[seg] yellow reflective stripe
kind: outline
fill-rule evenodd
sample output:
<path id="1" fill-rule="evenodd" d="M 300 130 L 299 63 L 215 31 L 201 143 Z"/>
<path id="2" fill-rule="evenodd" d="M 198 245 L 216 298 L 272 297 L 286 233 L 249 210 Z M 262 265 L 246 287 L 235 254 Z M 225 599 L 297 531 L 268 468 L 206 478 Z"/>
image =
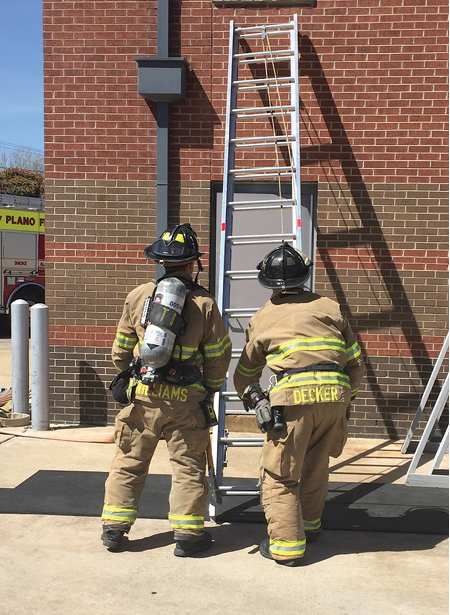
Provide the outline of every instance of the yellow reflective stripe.
<path id="1" fill-rule="evenodd" d="M 193 388 L 196 388 L 200 390 L 205 390 L 203 384 L 198 382 L 195 382 L 189 385 L 186 385 Z"/>
<path id="2" fill-rule="evenodd" d="M 242 365 L 239 361 L 236 370 L 237 372 L 246 377 L 253 377 L 257 375 L 262 371 L 263 367 L 261 366 L 260 366 L 256 368 L 247 368 Z"/>
<path id="3" fill-rule="evenodd" d="M 220 388 L 221 384 L 222 385 L 224 378 L 216 379 L 208 378 L 204 376 L 203 378 L 204 382 L 207 386 L 216 387 Z"/>
<path id="4" fill-rule="evenodd" d="M 356 341 L 353 345 L 346 350 L 347 361 L 349 361 L 356 358 L 362 354 L 359 346 L 357 342 Z"/>
<path id="5" fill-rule="evenodd" d="M 181 346 L 181 345 L 177 343 L 173 351 L 172 356 L 175 360 L 180 360 L 185 361 L 193 357 L 195 353 L 197 353 L 196 358 L 198 357 L 198 348 L 194 347 Z"/>
<path id="6" fill-rule="evenodd" d="M 303 372 L 297 375 L 287 376 L 284 378 L 272 388 L 272 391 L 277 391 L 283 389 L 296 388 L 302 386 L 335 385 L 343 386 L 350 389 L 350 382 L 349 378 L 346 374 L 319 372 L 315 372 Z"/>
<path id="7" fill-rule="evenodd" d="M 303 520 L 304 528 L 305 531 L 317 531 L 321 529 L 321 519 L 319 518 L 311 521 Z"/>
<path id="8" fill-rule="evenodd" d="M 126 522 L 133 524 L 137 517 L 137 509 L 127 509 L 118 507 L 110 506 L 105 505 L 103 509 L 102 515 L 102 519 Z"/>
<path id="9" fill-rule="evenodd" d="M 306 546 L 306 539 L 301 540 L 297 541 L 281 541 L 269 539 L 271 540 L 269 546 L 271 554 L 285 557 L 292 556 L 301 556 L 304 554 Z"/>
<path id="10" fill-rule="evenodd" d="M 116 345 L 122 348 L 127 349 L 133 349 L 136 344 L 138 341 L 138 337 L 136 336 L 127 336 L 118 332 L 117 331 L 115 339 Z"/>
<path id="11" fill-rule="evenodd" d="M 289 356 L 295 352 L 306 351 L 311 351 L 332 350 L 346 352 L 346 346 L 344 341 L 337 338 L 308 337 L 310 338 L 298 338 L 281 345 L 272 353 L 267 356 L 267 364 L 269 365 Z"/>
<path id="12" fill-rule="evenodd" d="M 204 529 L 204 516 L 184 515 L 177 515 L 169 514 L 168 516 L 171 527 L 175 529 Z"/>
<path id="13" fill-rule="evenodd" d="M 183 361 L 187 360 L 193 356 L 197 351 L 197 348 L 194 348 L 181 346 L 181 360 Z"/>
<path id="14" fill-rule="evenodd" d="M 351 389 L 351 395 L 354 396 L 358 393 L 359 389 L 360 388 L 355 388 L 357 389 Z"/>
<path id="15" fill-rule="evenodd" d="M 214 344 L 210 344 L 204 345 L 204 352 L 205 358 L 209 358 L 218 357 L 224 354 L 226 349 L 227 349 L 231 346 L 231 342 L 227 333 L 220 341 Z"/>

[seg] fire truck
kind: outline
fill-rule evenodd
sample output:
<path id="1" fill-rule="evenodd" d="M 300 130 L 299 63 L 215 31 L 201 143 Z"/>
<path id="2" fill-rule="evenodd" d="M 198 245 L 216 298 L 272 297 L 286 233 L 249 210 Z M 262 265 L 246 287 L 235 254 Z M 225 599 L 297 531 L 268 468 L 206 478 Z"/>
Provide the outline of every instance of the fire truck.
<path id="1" fill-rule="evenodd" d="M 0 294 L 0 314 L 8 313 L 12 302 L 18 299 L 23 299 L 31 305 L 45 302 L 45 199 L 4 194 L 0 194 L 0 255 L 1 271 Z"/>

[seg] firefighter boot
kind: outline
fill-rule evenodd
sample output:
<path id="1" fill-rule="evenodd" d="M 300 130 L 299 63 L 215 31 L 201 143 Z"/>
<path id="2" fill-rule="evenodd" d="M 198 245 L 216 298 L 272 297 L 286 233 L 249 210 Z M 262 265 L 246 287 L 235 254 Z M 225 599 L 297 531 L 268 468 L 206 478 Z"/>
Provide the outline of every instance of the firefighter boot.
<path id="1" fill-rule="evenodd" d="M 270 545 L 269 538 L 265 538 L 262 542 L 259 547 L 260 553 L 265 558 L 275 561 L 277 564 L 285 566 L 294 567 L 301 565 L 302 557 L 297 558 L 293 559 L 284 559 L 280 560 L 274 559 L 270 550 Z"/>
<path id="2" fill-rule="evenodd" d="M 176 545 L 174 551 L 174 555 L 180 557 L 189 557 L 198 552 L 205 551 L 212 547 L 212 537 L 210 533 L 205 530 L 202 535 L 198 536 L 192 535 L 185 535 L 185 537 L 176 539 Z"/>
<path id="3" fill-rule="evenodd" d="M 111 551 L 116 551 L 119 549 L 123 536 L 125 532 L 120 530 L 113 530 L 104 528 L 101 538 L 104 545 Z"/>
<path id="4" fill-rule="evenodd" d="M 309 531 L 305 530 L 306 541 L 307 543 L 311 543 L 316 542 L 319 538 L 321 532 L 320 528 L 319 530 L 313 530 Z"/>

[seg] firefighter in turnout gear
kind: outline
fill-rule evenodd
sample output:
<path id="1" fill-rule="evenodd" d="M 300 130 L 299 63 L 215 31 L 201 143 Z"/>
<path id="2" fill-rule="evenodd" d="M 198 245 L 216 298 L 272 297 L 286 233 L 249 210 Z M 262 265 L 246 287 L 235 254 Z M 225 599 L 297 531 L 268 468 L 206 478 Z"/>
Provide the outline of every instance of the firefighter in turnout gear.
<path id="1" fill-rule="evenodd" d="M 300 564 L 307 543 L 318 538 L 321 528 L 321 518 L 328 490 L 329 457 L 339 457 L 347 440 L 347 423 L 351 401 L 356 395 L 365 373 L 362 355 L 354 334 L 336 302 L 305 290 L 304 285 L 310 274 L 312 264 L 306 256 L 288 244 L 284 244 L 268 254 L 258 266 L 260 284 L 273 290 L 271 298 L 251 319 L 246 334 L 247 340 L 234 374 L 235 387 L 247 410 L 254 407 L 258 427 L 266 433 L 261 460 L 261 500 L 268 525 L 268 537 L 260 545 L 260 554 L 283 565 L 294 566 Z M 261 373 L 266 363 L 274 373 L 268 394 L 258 385 Z"/>
<path id="2" fill-rule="evenodd" d="M 139 502 L 151 460 L 161 436 L 166 440 L 172 467 L 172 485 L 169 500 L 169 522 L 174 531 L 175 555 L 185 557 L 210 548 L 212 544 L 211 534 L 204 530 L 204 516 L 208 487 L 205 475 L 206 451 L 210 440 L 209 427 L 202 407 L 206 399 L 221 388 L 231 357 L 231 343 L 214 298 L 192 279 L 195 262 L 201 267 L 196 235 L 188 223 L 167 229 L 156 242 L 146 248 L 144 252 L 147 259 L 165 266 L 164 283 L 182 281 L 186 288 L 186 295 L 181 313 L 182 325 L 176 336 L 169 365 L 153 372 L 151 378 L 146 378 L 146 368 L 141 363 L 141 378 L 131 379 L 134 400 L 119 412 L 115 422 L 116 453 L 105 488 L 102 541 L 111 550 L 117 550 L 123 537 L 130 529 L 137 517 Z M 150 281 L 134 289 L 127 296 L 112 350 L 112 359 L 118 371 L 127 370 L 134 357 L 136 344 L 141 353 L 146 331 L 142 323 L 143 307 L 148 297 L 153 297 L 153 304 L 158 303 L 158 292 L 154 293 L 156 284 Z M 147 354 L 151 357 L 152 349 L 158 350 L 156 343 L 147 344 Z M 183 302 L 172 295 L 172 303 L 177 309 Z M 166 320 L 159 315 L 162 329 L 167 325 Z M 175 319 L 176 312 L 165 309 Z M 158 279 L 157 291 L 163 286 Z"/>

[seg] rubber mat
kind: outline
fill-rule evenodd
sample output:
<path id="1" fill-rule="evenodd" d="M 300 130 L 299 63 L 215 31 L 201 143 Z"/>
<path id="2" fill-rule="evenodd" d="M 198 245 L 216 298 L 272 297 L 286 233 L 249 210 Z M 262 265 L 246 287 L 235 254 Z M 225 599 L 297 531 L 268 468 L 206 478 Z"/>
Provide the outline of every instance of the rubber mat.
<path id="1" fill-rule="evenodd" d="M 404 485 L 375 483 L 330 483 L 328 496 L 322 520 L 323 528 L 329 530 L 375 531 L 448 535 L 449 523 L 449 493 L 447 489 L 428 487 L 412 487 Z M 0 488 L 0 512 L 10 514 L 39 514 L 73 516 L 100 516 L 102 512 L 104 489 L 107 473 L 74 471 L 54 471 L 40 470 L 14 489 Z M 139 506 L 139 517 L 146 518 L 166 519 L 169 511 L 168 497 L 172 478 L 167 475 L 149 474 Z M 249 496 L 224 496 L 222 505 L 217 507 L 215 518 L 216 522 L 266 523 L 259 501 L 259 497 Z M 228 483 L 244 489 L 255 489 L 255 479 L 226 479 Z"/>

